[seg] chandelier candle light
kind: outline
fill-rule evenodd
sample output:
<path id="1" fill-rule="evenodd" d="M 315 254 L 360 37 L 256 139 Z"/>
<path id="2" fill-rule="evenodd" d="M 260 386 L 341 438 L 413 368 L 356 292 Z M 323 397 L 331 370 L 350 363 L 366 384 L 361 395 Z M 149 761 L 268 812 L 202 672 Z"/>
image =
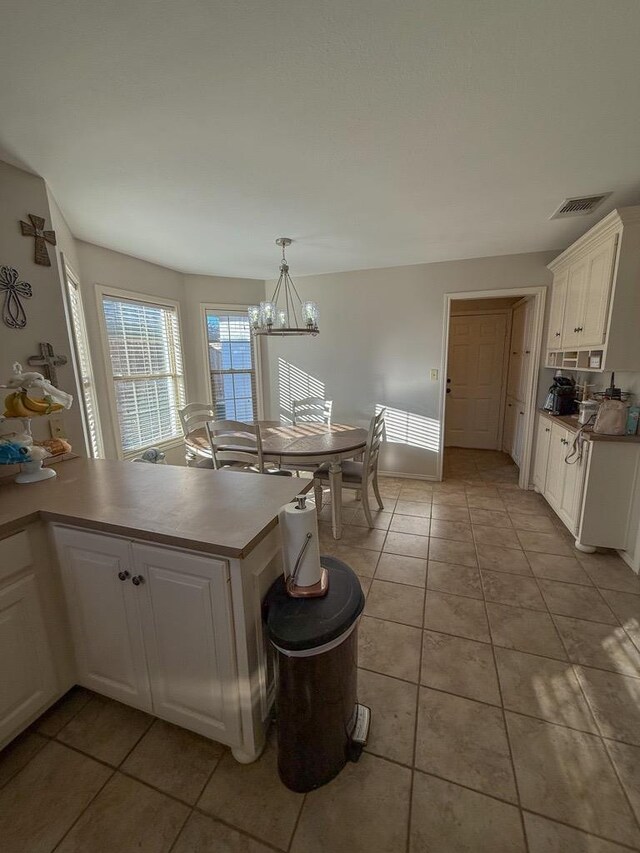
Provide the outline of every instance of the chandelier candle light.
<path id="1" fill-rule="evenodd" d="M 249 306 L 248 311 L 251 328 L 254 335 L 286 336 L 291 335 L 315 335 L 319 334 L 318 321 L 318 304 L 312 301 L 302 301 L 289 274 L 289 267 L 285 255 L 285 248 L 293 242 L 290 238 L 283 237 L 276 239 L 276 244 L 282 247 L 282 257 L 279 277 L 271 301 Z"/>

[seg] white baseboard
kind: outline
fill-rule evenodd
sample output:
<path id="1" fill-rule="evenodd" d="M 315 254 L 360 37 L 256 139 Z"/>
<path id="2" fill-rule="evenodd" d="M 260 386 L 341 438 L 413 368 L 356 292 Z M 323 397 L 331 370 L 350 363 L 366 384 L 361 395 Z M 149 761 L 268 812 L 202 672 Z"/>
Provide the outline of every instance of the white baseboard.
<path id="1" fill-rule="evenodd" d="M 439 481 L 439 478 L 435 475 L 422 475 L 413 473 L 409 473 L 392 471 L 384 471 L 380 469 L 378 471 L 379 476 L 384 477 L 389 477 L 402 478 L 426 481 Z"/>
<path id="2" fill-rule="evenodd" d="M 629 554 L 629 552 L 622 550 L 618 550 L 617 552 L 622 559 L 636 574 L 640 574 L 640 557 L 634 561 Z"/>

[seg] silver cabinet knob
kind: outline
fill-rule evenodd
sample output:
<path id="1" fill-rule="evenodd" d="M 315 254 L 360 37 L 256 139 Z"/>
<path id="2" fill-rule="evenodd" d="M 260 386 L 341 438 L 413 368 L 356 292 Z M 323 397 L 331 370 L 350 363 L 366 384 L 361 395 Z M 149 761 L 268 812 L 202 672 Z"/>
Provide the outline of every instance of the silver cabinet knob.
<path id="1" fill-rule="evenodd" d="M 137 586 L 138 586 L 144 583 L 145 581 L 144 577 L 141 575 L 136 575 L 132 577 L 132 583 Z"/>
<path id="2" fill-rule="evenodd" d="M 128 579 L 130 576 L 130 572 L 126 570 L 121 570 L 123 571 L 118 572 L 118 577 L 120 581 L 124 581 Z"/>

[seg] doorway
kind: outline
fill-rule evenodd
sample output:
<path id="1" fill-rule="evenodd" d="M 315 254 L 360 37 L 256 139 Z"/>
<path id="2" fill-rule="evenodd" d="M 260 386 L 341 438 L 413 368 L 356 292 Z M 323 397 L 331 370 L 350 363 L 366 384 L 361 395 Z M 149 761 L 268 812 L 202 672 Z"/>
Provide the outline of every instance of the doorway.
<path id="1" fill-rule="evenodd" d="M 446 295 L 442 377 L 440 479 L 444 476 L 509 483 L 528 489 L 532 438 L 543 324 L 545 288 L 524 288 L 520 290 L 484 291 Z"/>

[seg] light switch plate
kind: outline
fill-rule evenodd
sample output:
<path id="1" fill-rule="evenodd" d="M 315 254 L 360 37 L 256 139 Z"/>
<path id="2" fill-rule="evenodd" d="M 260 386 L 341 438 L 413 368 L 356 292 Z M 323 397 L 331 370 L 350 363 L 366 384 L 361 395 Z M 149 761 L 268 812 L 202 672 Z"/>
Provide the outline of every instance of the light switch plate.
<path id="1" fill-rule="evenodd" d="M 439 370 L 434 368 L 433 367 L 430 371 L 430 377 L 431 381 L 438 381 L 439 374 Z"/>
<path id="2" fill-rule="evenodd" d="M 49 424 L 50 431 L 52 438 L 66 438 L 66 435 L 63 418 L 58 416 L 59 417 L 50 417 Z"/>

